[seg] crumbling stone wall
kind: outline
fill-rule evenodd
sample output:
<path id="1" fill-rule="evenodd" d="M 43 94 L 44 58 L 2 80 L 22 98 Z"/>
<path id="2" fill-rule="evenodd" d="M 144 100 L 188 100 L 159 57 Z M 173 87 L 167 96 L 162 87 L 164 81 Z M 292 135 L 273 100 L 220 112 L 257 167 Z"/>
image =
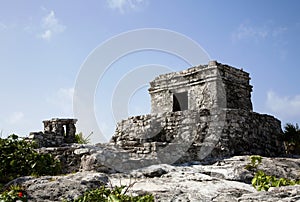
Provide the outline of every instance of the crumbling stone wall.
<path id="1" fill-rule="evenodd" d="M 200 161 L 210 157 L 221 157 L 237 155 L 256 154 L 266 156 L 277 156 L 284 153 L 284 149 L 282 144 L 278 139 L 281 133 L 281 123 L 275 118 L 271 116 L 243 110 L 231 109 L 224 109 L 220 111 L 209 111 L 204 109 L 198 111 L 192 110 L 173 112 L 169 112 L 161 114 L 155 114 L 131 117 L 118 123 L 116 131 L 111 141 L 115 145 L 117 145 L 128 151 L 132 157 L 145 158 L 162 158 L 162 160 L 171 160 L 175 162 Z M 216 120 L 215 116 L 219 116 Z"/>
<path id="2" fill-rule="evenodd" d="M 280 121 L 272 116 L 252 112 L 252 108 L 251 95 L 252 87 L 249 83 L 250 79 L 249 74 L 240 69 L 235 68 L 212 61 L 209 64 L 191 68 L 183 71 L 161 75 L 154 79 L 150 84 L 149 92 L 151 96 L 152 113 L 147 115 L 131 117 L 118 123 L 115 133 L 111 140 L 111 144 L 116 145 L 128 151 L 132 157 L 145 158 L 155 158 L 160 159 L 162 163 L 168 163 L 194 161 L 200 161 L 208 158 L 223 157 L 237 155 L 256 154 L 266 156 L 278 156 L 284 154 L 284 150 L 283 143 L 278 139 L 282 133 Z"/>
<path id="3" fill-rule="evenodd" d="M 43 121 L 44 127 L 44 132 L 31 132 L 29 136 L 29 139 L 35 141 L 39 148 L 40 147 L 49 147 L 60 146 L 66 143 L 75 143 L 76 141 L 75 137 L 76 129 L 75 125 L 77 121 L 77 119 L 64 119 L 54 118 L 52 119 Z"/>

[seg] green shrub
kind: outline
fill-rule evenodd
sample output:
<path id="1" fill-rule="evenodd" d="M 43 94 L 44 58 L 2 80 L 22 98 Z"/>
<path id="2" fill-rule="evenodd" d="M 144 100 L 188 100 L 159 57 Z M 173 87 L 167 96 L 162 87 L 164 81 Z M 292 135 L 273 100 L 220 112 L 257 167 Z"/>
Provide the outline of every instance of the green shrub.
<path id="1" fill-rule="evenodd" d="M 18 201 L 27 202 L 27 195 L 23 188 L 19 186 L 10 186 L 9 189 L 0 194 L 0 202 L 14 202 Z"/>
<path id="2" fill-rule="evenodd" d="M 81 132 L 77 134 L 75 134 L 76 143 L 81 144 L 89 144 L 90 142 L 90 136 L 94 133 L 92 132 L 86 137 L 85 138 L 82 132 Z"/>
<path id="3" fill-rule="evenodd" d="M 266 175 L 264 171 L 260 170 L 257 170 L 258 165 L 262 163 L 262 157 L 258 155 L 252 155 L 254 156 L 250 156 L 250 163 L 246 165 L 246 167 L 245 168 L 249 170 L 255 170 L 256 172 L 254 177 L 251 182 L 254 188 L 255 188 L 259 191 L 268 191 L 270 187 L 276 187 L 292 185 L 300 184 L 300 180 L 294 180 L 283 178 L 279 178 L 279 179 L 274 176 Z"/>
<path id="4" fill-rule="evenodd" d="M 300 155 L 300 129 L 297 123 L 294 125 L 290 123 L 287 123 L 284 127 L 284 129 L 282 139 L 284 141 L 286 149 L 286 153 L 289 154 L 293 154 Z"/>
<path id="5" fill-rule="evenodd" d="M 54 159 L 50 154 L 40 154 L 34 150 L 35 146 L 33 143 L 28 142 L 21 139 L 16 135 L 13 134 L 8 137 L 9 138 L 3 139 L 0 138 L 0 184 L 6 183 L 14 179 L 22 176 L 33 175 L 39 176 L 42 175 L 55 175 L 60 173 L 61 169 L 59 161 Z"/>
<path id="6" fill-rule="evenodd" d="M 250 157 L 250 162 L 251 163 L 247 164 L 245 168 L 248 170 L 255 169 L 257 169 L 257 167 L 260 163 L 261 165 L 262 159 L 262 157 L 258 155 L 253 155 L 251 156 Z"/>
<path id="7" fill-rule="evenodd" d="M 270 176 L 265 174 L 263 171 L 259 170 L 260 171 L 257 171 L 253 179 L 252 178 L 252 183 L 253 187 L 257 189 L 259 191 L 263 191 L 261 190 L 267 191 L 271 187 L 276 187 L 293 185 L 300 184 L 300 180 L 294 180 L 283 178 L 281 178 L 279 179 L 274 176 Z"/>
<path id="8" fill-rule="evenodd" d="M 135 196 L 131 196 L 126 194 L 127 191 L 130 186 L 129 185 L 126 189 L 126 186 L 117 186 L 111 189 L 104 187 L 106 186 L 101 186 L 100 188 L 88 191 L 84 193 L 84 195 L 73 201 L 76 202 L 98 202 L 102 201 L 115 202 L 152 202 L 154 201 L 154 197 L 153 195 Z"/>

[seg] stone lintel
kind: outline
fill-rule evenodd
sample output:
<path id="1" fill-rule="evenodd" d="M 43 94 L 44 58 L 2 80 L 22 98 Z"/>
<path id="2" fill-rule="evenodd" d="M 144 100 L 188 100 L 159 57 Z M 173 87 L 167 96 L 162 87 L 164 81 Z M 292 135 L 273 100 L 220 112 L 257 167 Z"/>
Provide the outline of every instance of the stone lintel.
<path id="1" fill-rule="evenodd" d="M 77 119 L 67 118 L 53 118 L 49 120 L 45 120 L 43 121 L 44 125 L 46 123 L 54 123 L 52 122 L 56 123 L 55 122 L 63 124 L 76 124 L 77 120 L 78 121 Z"/>

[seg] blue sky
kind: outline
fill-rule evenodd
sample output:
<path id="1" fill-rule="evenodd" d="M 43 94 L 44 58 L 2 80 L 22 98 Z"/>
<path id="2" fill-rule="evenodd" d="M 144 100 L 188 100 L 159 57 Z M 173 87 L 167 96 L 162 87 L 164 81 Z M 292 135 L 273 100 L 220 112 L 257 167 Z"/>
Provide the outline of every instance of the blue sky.
<path id="1" fill-rule="evenodd" d="M 0 90 L 1 94 L 0 105 L 0 129 L 4 137 L 13 132 L 22 136 L 27 136 L 30 131 L 39 131 L 43 129 L 42 120 L 54 117 L 73 117 L 72 101 L 75 83 L 81 66 L 87 57 L 97 46 L 115 35 L 135 29 L 148 28 L 157 28 L 168 29 L 183 34 L 197 42 L 209 55 L 211 59 L 237 67 L 242 68 L 250 74 L 253 87 L 252 99 L 255 111 L 273 115 L 281 120 L 283 125 L 287 122 L 300 123 L 299 61 L 300 43 L 300 1 L 294 0 L 281 1 L 277 0 L 220 1 L 214 0 L 209 1 L 193 0 L 188 1 L 170 0 L 159 1 L 151 0 L 116 0 L 98 1 L 94 0 L 86 1 L 73 0 L 57 1 L 30 0 L 26 1 L 8 0 L 0 0 L 0 71 L 1 81 Z M 173 56 L 156 52 L 146 52 L 133 54 L 115 63 L 103 80 L 105 88 L 97 88 L 95 95 L 95 112 L 99 125 L 108 138 L 112 135 L 115 125 L 115 121 L 110 113 L 111 109 L 109 96 L 115 87 L 115 83 L 126 73 L 140 65 L 154 63 L 168 66 L 177 71 L 188 67 L 186 63 Z M 146 85 L 133 95 L 129 103 L 129 115 L 141 114 L 150 112 L 150 102 Z M 78 129 L 86 134 L 94 130 L 80 127 Z"/>

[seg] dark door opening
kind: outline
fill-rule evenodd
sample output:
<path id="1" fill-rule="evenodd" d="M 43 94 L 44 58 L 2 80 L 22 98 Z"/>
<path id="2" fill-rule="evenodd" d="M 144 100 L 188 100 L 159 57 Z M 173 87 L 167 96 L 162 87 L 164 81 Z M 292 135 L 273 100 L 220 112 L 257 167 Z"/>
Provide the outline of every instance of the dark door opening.
<path id="1" fill-rule="evenodd" d="M 180 93 L 174 93 L 173 96 L 173 112 L 179 111 L 188 110 L 188 96 L 187 92 L 184 92 Z"/>

